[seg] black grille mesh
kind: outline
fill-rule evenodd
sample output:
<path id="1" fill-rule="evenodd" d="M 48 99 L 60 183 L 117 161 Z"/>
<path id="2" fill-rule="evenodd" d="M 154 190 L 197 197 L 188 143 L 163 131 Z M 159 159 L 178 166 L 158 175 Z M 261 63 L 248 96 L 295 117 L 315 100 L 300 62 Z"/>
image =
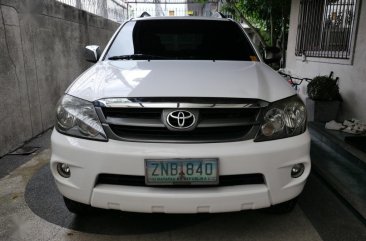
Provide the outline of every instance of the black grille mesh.
<path id="1" fill-rule="evenodd" d="M 103 107 L 102 112 L 106 121 L 104 126 L 108 135 L 112 139 L 134 141 L 167 142 L 223 142 L 244 140 L 253 139 L 258 129 L 258 118 L 261 108 L 210 108 L 196 109 L 199 113 L 198 124 L 194 130 L 186 131 L 173 131 L 168 129 L 164 124 L 162 118 L 163 108 L 109 108 Z M 123 120 L 123 122 L 115 122 L 119 119 Z M 136 124 L 138 122 L 143 124 Z"/>
<path id="2" fill-rule="evenodd" d="M 264 178 L 262 174 L 242 174 L 240 175 L 224 175 L 219 177 L 219 184 L 214 186 L 208 185 L 205 187 L 229 186 L 242 185 L 265 184 Z M 121 185 L 128 186 L 146 186 L 145 181 L 145 176 L 116 175 L 118 174 L 100 174 L 97 179 L 96 185 L 101 184 Z M 198 187 L 202 187 L 202 185 L 174 185 L 174 188 L 179 188 L 186 187 L 193 188 Z M 166 186 L 158 186 L 161 187 L 173 187 L 168 185 Z"/>

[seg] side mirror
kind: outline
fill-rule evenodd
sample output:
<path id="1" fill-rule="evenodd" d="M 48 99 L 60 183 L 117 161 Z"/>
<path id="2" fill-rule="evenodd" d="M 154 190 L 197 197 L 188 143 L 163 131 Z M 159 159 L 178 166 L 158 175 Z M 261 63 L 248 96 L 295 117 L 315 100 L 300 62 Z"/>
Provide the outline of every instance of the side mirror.
<path id="1" fill-rule="evenodd" d="M 101 51 L 99 46 L 95 45 L 90 45 L 85 47 L 84 56 L 85 60 L 89 62 L 96 63 L 99 59 L 101 55 Z"/>
<path id="2" fill-rule="evenodd" d="M 279 62 L 281 60 L 282 56 L 281 50 L 277 47 L 266 47 L 264 50 L 264 62 L 268 64 Z"/>

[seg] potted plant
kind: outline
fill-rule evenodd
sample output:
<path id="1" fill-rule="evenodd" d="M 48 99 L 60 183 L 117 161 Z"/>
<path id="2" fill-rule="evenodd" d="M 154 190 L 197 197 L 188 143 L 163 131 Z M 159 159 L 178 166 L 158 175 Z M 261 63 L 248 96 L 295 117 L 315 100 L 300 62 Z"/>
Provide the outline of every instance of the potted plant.
<path id="1" fill-rule="evenodd" d="M 317 76 L 308 84 L 307 89 L 308 98 L 306 99 L 306 103 L 308 115 L 308 121 L 329 122 L 327 121 L 336 120 L 342 100 L 340 93 L 339 94 L 338 77 L 333 79 L 333 72 L 328 76 Z"/>

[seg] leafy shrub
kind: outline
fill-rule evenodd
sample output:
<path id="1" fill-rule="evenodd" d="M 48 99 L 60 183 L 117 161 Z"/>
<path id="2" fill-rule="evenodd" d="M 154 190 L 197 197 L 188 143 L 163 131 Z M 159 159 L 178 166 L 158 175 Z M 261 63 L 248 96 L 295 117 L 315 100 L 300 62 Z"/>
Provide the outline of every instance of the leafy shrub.
<path id="1" fill-rule="evenodd" d="M 334 79 L 330 76 L 317 76 L 308 84 L 307 89 L 307 93 L 310 99 L 322 101 L 330 101 L 337 100 L 341 101 L 342 100 L 341 96 L 339 92 L 338 79 Z"/>

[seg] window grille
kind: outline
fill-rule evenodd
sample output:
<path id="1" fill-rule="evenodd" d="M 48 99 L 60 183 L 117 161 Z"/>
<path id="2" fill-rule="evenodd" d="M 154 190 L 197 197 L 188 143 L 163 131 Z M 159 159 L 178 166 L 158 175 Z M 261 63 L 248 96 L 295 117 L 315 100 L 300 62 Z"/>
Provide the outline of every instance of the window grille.
<path id="1" fill-rule="evenodd" d="M 310 57 L 335 58 L 340 59 L 349 59 L 351 54 L 351 42 L 355 24 L 356 0 L 301 0 L 300 5 L 299 22 L 297 34 L 295 54 L 297 56 L 304 55 Z"/>

